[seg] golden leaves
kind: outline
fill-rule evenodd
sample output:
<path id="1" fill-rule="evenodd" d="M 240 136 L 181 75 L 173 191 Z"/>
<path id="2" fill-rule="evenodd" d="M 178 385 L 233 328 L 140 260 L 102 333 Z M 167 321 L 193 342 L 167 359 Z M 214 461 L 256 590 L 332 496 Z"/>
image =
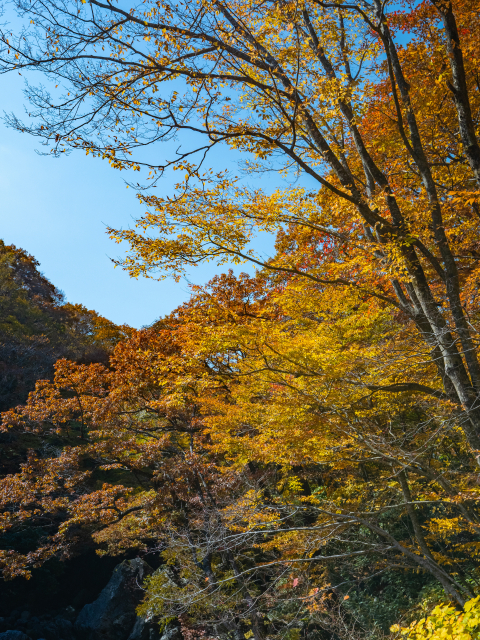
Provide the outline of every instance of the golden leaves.
<path id="1" fill-rule="evenodd" d="M 450 605 L 436 606 L 429 616 L 418 621 L 414 621 L 409 627 L 400 629 L 398 624 L 391 628 L 392 632 L 399 632 L 404 636 L 412 640 L 475 640 L 479 637 L 480 629 L 480 608 L 479 603 L 480 597 L 476 597 L 466 602 L 464 606 L 464 611 L 460 612 Z"/>

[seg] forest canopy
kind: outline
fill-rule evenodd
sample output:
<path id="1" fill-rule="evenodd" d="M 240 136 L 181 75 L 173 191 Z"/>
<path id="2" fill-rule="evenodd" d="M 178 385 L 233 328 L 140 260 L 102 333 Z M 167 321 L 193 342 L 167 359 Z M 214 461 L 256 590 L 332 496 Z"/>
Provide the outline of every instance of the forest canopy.
<path id="1" fill-rule="evenodd" d="M 181 277 L 202 261 L 256 265 L 255 275 L 223 273 L 203 287 L 194 287 L 189 301 L 147 329 L 129 332 L 106 362 L 57 361 L 53 380 L 40 380 L 26 403 L 3 413 L 3 430 L 63 444 L 52 457 L 33 446 L 26 461 L 2 479 L 0 494 L 5 545 L 0 557 L 5 577 L 26 576 L 50 557 L 67 558 L 89 536 L 103 553 L 157 553 L 163 563 L 148 581 L 142 614 L 164 622 L 175 618 L 200 635 L 222 638 L 381 637 L 396 622 L 412 637 L 434 637 L 427 629 L 478 632 L 480 401 L 479 328 L 480 118 L 480 15 L 478 1 L 358 2 L 219 0 L 145 2 L 14 0 L 19 11 L 31 24 L 20 33 L 1 32 L 0 63 L 4 71 L 35 70 L 47 75 L 56 89 L 28 85 L 29 122 L 10 116 L 9 125 L 40 138 L 54 156 L 74 148 L 104 158 L 116 169 L 147 170 L 137 196 L 146 210 L 133 229 L 109 229 L 112 239 L 129 244 L 128 255 L 117 263 L 135 277 Z M 211 169 L 209 156 L 217 148 L 243 161 L 237 173 Z M 39 532 L 28 551 L 9 546 L 10 533 L 28 525 Z M 180 175 L 174 196 L 158 195 L 166 170 Z M 275 236 L 274 254 L 266 259 L 253 240 L 265 233 Z M 150 149 L 172 149 L 172 140 L 178 150 L 152 163 Z M 283 186 L 269 190 L 266 175 L 280 172 Z M 429 623 L 416 621 L 437 604 Z"/>

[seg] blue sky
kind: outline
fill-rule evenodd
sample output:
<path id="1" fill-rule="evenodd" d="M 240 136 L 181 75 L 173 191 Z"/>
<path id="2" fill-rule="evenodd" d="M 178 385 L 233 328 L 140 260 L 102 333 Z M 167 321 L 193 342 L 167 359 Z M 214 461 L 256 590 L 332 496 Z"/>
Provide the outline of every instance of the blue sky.
<path id="1" fill-rule="evenodd" d="M 119 246 L 109 239 L 105 231 L 107 226 L 118 228 L 132 226 L 145 210 L 135 196 L 135 190 L 126 188 L 124 179 L 139 180 L 138 173 L 129 176 L 110 167 L 107 162 L 87 156 L 81 150 L 60 158 L 38 155 L 34 150 L 42 148 L 39 140 L 6 127 L 0 119 L 0 172 L 1 216 L 0 237 L 8 244 L 13 244 L 26 250 L 38 259 L 42 271 L 56 287 L 62 290 L 69 302 L 80 303 L 119 324 L 126 323 L 135 327 L 141 327 L 168 313 L 189 297 L 189 286 L 186 280 L 177 283 L 170 279 L 159 281 L 144 278 L 132 279 L 119 268 L 114 268 L 111 258 L 124 257 L 126 247 Z M 29 118 L 25 116 L 24 77 L 14 72 L 0 77 L 0 113 L 13 113 L 28 122 Z M 236 172 L 239 154 L 223 148 L 215 150 L 212 159 L 215 171 L 227 169 Z M 206 264 L 193 269 L 188 275 L 188 282 L 202 284 L 229 267 Z M 148 148 L 147 157 L 157 164 L 173 156 L 178 143 L 172 142 Z M 253 186 L 257 183 L 267 190 L 282 185 L 282 177 L 271 172 L 249 182 Z M 173 195 L 175 174 L 169 174 L 158 183 L 155 195 Z M 274 239 L 263 234 L 252 246 L 265 257 L 272 252 Z M 18 28 L 19 20 L 10 7 L 3 18 Z M 34 85 L 46 80 L 37 72 L 28 76 L 29 82 Z M 234 268 L 235 272 L 245 271 L 253 273 L 253 265 L 242 265 Z M 309 185 L 310 178 L 302 177 L 302 183 Z"/>
<path id="2" fill-rule="evenodd" d="M 37 155 L 34 150 L 40 146 L 39 140 L 5 127 L 0 119 L 0 150 L 1 238 L 8 244 L 12 243 L 28 251 L 39 260 L 43 273 L 64 292 L 68 301 L 81 303 L 115 322 L 140 327 L 169 312 L 189 297 L 188 282 L 158 281 L 144 279 L 134 280 L 119 268 L 115 269 L 110 259 L 123 256 L 124 249 L 109 239 L 104 229 L 108 225 L 118 228 L 131 226 L 144 212 L 144 207 L 139 204 L 132 189 L 127 189 L 124 180 L 127 176 L 111 168 L 107 162 L 87 156 L 79 151 L 58 159 Z M 24 114 L 23 77 L 14 72 L 0 77 L 0 112 L 13 112 L 20 117 Z M 194 268 L 188 277 L 190 282 L 201 285 L 221 270 L 213 264 Z M 215 152 L 215 170 L 235 169 L 235 161 L 239 156 L 223 149 Z M 171 157 L 175 143 L 166 146 L 160 145 L 148 151 L 153 163 L 159 164 L 167 157 Z M 173 194 L 173 178 L 168 176 L 158 184 L 155 195 Z M 264 256 L 271 252 L 273 240 L 263 236 L 253 244 Z M 260 184 L 267 189 L 281 184 L 281 177 L 271 174 L 261 177 Z M 8 9 L 3 19 L 19 24 L 12 10 Z M 34 84 L 41 82 L 43 77 L 37 74 L 28 79 Z M 253 272 L 252 266 L 246 265 L 234 270 Z M 302 177 L 302 184 L 311 184 L 309 177 Z"/>
<path id="3" fill-rule="evenodd" d="M 111 168 L 106 161 L 91 158 L 79 151 L 58 159 L 38 155 L 34 150 L 41 148 L 38 140 L 8 128 L 0 121 L 0 188 L 2 208 L 0 237 L 8 244 L 14 244 L 26 250 L 39 260 L 42 272 L 65 294 L 68 301 L 85 305 L 117 323 L 126 323 L 139 328 L 172 310 L 189 296 L 188 282 L 176 283 L 172 280 L 156 281 L 144 279 L 134 280 L 119 268 L 114 268 L 110 258 L 123 255 L 123 249 L 110 240 L 105 232 L 105 226 L 123 227 L 132 226 L 136 218 L 144 212 L 144 208 L 137 202 L 134 190 L 126 188 L 123 174 Z M 0 76 L 1 111 L 24 115 L 23 77 L 14 73 Z M 212 264 L 193 269 L 189 281 L 198 284 L 204 283 L 220 270 Z M 173 193 L 173 181 L 167 177 L 159 185 L 155 194 Z M 42 81 L 38 73 L 30 82 Z M 158 147 L 157 152 L 162 156 L 166 152 Z M 235 270 L 253 270 L 246 267 Z"/>

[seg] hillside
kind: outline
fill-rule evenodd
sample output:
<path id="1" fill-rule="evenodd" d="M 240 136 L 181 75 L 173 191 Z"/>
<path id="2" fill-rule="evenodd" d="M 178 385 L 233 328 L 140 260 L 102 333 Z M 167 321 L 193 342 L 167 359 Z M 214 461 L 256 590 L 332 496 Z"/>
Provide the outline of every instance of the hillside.
<path id="1" fill-rule="evenodd" d="M 121 327 L 79 304 L 66 303 L 63 293 L 41 273 L 38 261 L 24 250 L 0 241 L 0 410 L 4 411 L 25 401 L 29 392 L 33 390 L 37 379 L 52 378 L 54 363 L 61 357 L 84 363 L 98 362 L 107 363 L 109 355 L 117 342 L 128 335 L 130 329 L 126 326 Z"/>

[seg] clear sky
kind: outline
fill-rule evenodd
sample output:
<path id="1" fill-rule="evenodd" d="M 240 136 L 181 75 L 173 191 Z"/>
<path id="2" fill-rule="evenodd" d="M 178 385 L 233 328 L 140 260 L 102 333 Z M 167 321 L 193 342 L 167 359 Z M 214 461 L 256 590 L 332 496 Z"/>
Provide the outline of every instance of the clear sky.
<path id="1" fill-rule="evenodd" d="M 110 167 L 107 161 L 92 158 L 79 151 L 60 158 L 38 155 L 36 149 L 43 150 L 40 140 L 6 127 L 0 118 L 0 239 L 29 251 L 40 263 L 40 269 L 56 287 L 62 290 L 69 302 L 80 303 L 119 324 L 126 323 L 135 327 L 141 327 L 168 313 L 189 297 L 188 281 L 132 279 L 119 268 L 114 268 L 111 258 L 124 257 L 126 247 L 118 245 L 109 239 L 105 231 L 107 225 L 117 228 L 133 226 L 146 209 L 138 202 L 134 190 L 126 188 L 124 179 L 139 180 L 138 173 L 128 175 Z M 23 94 L 25 76 L 13 72 L 0 77 L 0 114 L 13 112 L 21 119 L 30 120 L 25 113 L 26 99 Z M 215 171 L 227 169 L 236 172 L 239 156 L 224 148 L 216 149 L 213 158 Z M 187 279 L 194 284 L 203 284 L 216 274 L 229 268 L 208 264 L 192 269 Z M 178 143 L 170 142 L 167 147 L 161 144 L 148 150 L 148 156 L 156 165 L 171 157 Z M 268 190 L 283 183 L 278 173 L 263 174 L 257 183 Z M 253 245 L 265 257 L 271 253 L 274 239 L 263 234 Z M 168 176 L 158 183 L 155 195 L 173 195 L 174 179 Z M 2 17 L 15 29 L 20 23 L 10 5 Z M 41 73 L 32 73 L 27 78 L 32 85 L 43 83 Z M 235 272 L 245 271 L 253 273 L 252 264 L 233 268 Z M 309 177 L 301 179 L 307 185 L 310 181 Z"/>
<path id="2" fill-rule="evenodd" d="M 117 323 L 127 323 L 135 327 L 149 324 L 161 315 L 165 315 L 189 296 L 188 282 L 176 283 L 172 280 L 156 281 L 144 279 L 134 280 L 119 268 L 114 268 L 110 258 L 122 256 L 124 249 L 109 239 L 105 232 L 105 226 L 123 227 L 132 226 L 134 222 L 145 210 L 137 201 L 133 190 L 125 187 L 123 173 L 113 169 L 104 161 L 85 156 L 80 150 L 60 159 L 37 155 L 34 149 L 42 149 L 39 140 L 7 128 L 0 120 L 0 148 L 1 238 L 8 244 L 14 244 L 34 255 L 40 263 L 42 272 L 65 294 L 68 301 L 85 305 Z M 14 112 L 19 115 L 24 114 L 23 78 L 15 73 L 0 76 L 1 112 Z M 204 283 L 220 270 L 213 265 L 206 265 L 193 270 L 189 277 L 189 281 L 199 284 Z M 156 189 L 156 195 L 173 193 L 172 180 L 166 179 Z M 42 81 L 40 75 L 36 74 L 29 80 L 34 83 Z M 165 153 L 163 149 L 157 148 L 161 158 Z"/>

